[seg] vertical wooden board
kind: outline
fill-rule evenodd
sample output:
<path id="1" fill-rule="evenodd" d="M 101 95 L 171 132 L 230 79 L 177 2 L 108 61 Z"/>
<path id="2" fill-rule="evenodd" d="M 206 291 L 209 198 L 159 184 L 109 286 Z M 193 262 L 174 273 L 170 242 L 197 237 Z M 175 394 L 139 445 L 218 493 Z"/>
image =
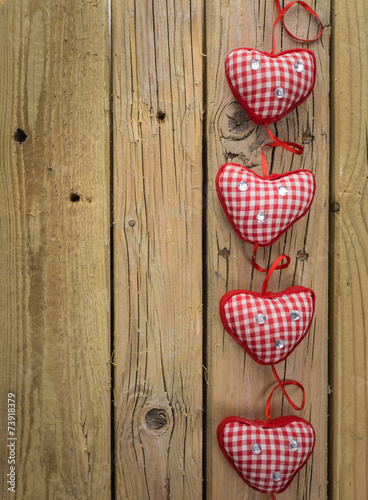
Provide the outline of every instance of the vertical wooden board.
<path id="1" fill-rule="evenodd" d="M 200 1 L 130 0 L 126 2 L 114 1 L 112 10 L 114 145 L 114 236 L 115 351 L 116 491 L 118 499 L 200 499 L 202 490 L 202 310 L 201 304 L 202 254 L 202 5 Z"/>
<path id="2" fill-rule="evenodd" d="M 228 498 L 239 500 L 269 498 L 248 488 L 225 460 L 216 442 L 216 427 L 222 419 L 229 415 L 265 419 L 265 402 L 275 382 L 270 367 L 257 365 L 223 329 L 218 312 L 218 306 L 221 296 L 228 291 L 238 289 L 261 291 L 264 275 L 251 269 L 252 246 L 241 241 L 232 229 L 218 201 L 215 189 L 215 177 L 220 166 L 227 161 L 243 164 L 261 175 L 261 145 L 271 142 L 264 127 L 255 126 L 235 101 L 225 80 L 224 65 L 226 54 L 238 47 L 253 47 L 270 52 L 272 45 L 272 28 L 276 15 L 275 2 L 256 2 L 219 1 L 206 3 L 207 49 L 207 98 L 208 114 L 206 131 L 208 171 L 207 240 L 208 285 L 207 344 L 208 359 L 207 420 L 207 498 L 213 500 Z M 313 288 L 317 297 L 316 313 L 308 336 L 286 362 L 275 366 L 281 377 L 298 381 L 306 387 L 306 406 L 304 411 L 296 413 L 278 394 L 272 405 L 272 416 L 297 414 L 312 422 L 318 438 L 313 456 L 284 494 L 284 498 L 325 500 L 327 487 L 327 350 L 328 198 L 329 158 L 329 111 L 328 104 L 329 82 L 329 27 L 326 26 L 322 40 L 310 45 L 317 58 L 317 81 L 313 94 L 307 101 L 272 128 L 282 140 L 304 143 L 305 151 L 300 158 L 279 148 L 273 153 L 267 152 L 269 171 L 278 173 L 303 168 L 312 170 L 316 177 L 317 193 L 310 212 L 272 246 L 258 251 L 257 262 L 263 267 L 269 267 L 281 252 L 290 255 L 292 261 L 288 269 L 274 274 L 270 281 L 268 290 L 277 291 L 297 284 Z M 286 15 L 288 28 L 300 38 L 317 36 L 317 26 L 302 9 L 297 8 Z M 281 40 L 279 27 L 276 32 L 277 51 L 304 46 L 284 35 Z M 329 3 L 325 1 L 317 3 L 317 11 L 325 26 L 329 21 Z M 296 401 L 300 396 L 297 392 L 290 391 Z"/>
<path id="3" fill-rule="evenodd" d="M 332 499 L 352 498 L 362 500 L 368 497 L 367 417 L 368 383 L 367 367 L 368 347 L 367 335 L 368 313 L 367 259 L 368 237 L 367 225 L 368 213 L 368 187 L 367 138 L 368 101 L 367 93 L 368 69 L 367 47 L 368 41 L 368 19 L 366 2 L 358 0 L 351 1 L 337 0 L 333 3 L 332 81 L 332 166 L 331 209 L 331 324 L 330 328 L 331 348 L 330 365 L 331 369 L 330 446 L 330 494 Z"/>
<path id="4" fill-rule="evenodd" d="M 35 499 L 56 498 L 110 498 L 110 378 L 109 217 L 108 20 L 107 2 L 15 0 L 1 2 L 0 11 L 1 166 L 0 173 L 0 306 L 2 370 L 0 402 L 1 498 Z M 7 395 L 10 391 L 16 395 L 16 494 L 7 491 L 6 475 L 9 471 L 7 443 Z M 18 128 L 26 134 L 26 140 L 21 144 L 22 135 Z"/>

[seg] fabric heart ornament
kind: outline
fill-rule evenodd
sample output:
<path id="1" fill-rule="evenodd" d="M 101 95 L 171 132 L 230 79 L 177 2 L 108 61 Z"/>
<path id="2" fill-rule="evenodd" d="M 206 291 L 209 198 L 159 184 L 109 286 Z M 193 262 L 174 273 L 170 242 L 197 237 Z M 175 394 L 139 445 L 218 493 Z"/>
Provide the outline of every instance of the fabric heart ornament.
<path id="1" fill-rule="evenodd" d="M 276 364 L 286 359 L 306 336 L 313 318 L 315 307 L 315 295 L 312 290 L 301 286 L 294 286 L 278 293 L 267 292 L 263 293 L 241 290 L 237 290 L 226 293 L 221 299 L 219 307 L 221 320 L 226 330 L 256 362 L 262 365 L 271 365 Z"/>
<path id="2" fill-rule="evenodd" d="M 246 484 L 257 491 L 270 494 L 274 498 L 273 494 L 285 491 L 297 473 L 306 463 L 313 451 L 315 440 L 315 433 L 312 425 L 302 418 L 290 416 L 283 416 L 270 421 L 248 420 L 236 417 L 228 417 L 219 424 L 217 431 L 217 436 L 219 445 L 226 458 Z"/>
<path id="3" fill-rule="evenodd" d="M 297 49 L 285 51 L 272 55 L 255 49 L 239 48 L 229 53 L 225 62 L 225 70 L 228 83 L 235 98 L 243 108 L 251 120 L 257 124 L 271 124 L 281 119 L 307 99 L 314 87 L 316 78 L 316 62 L 315 55 L 310 50 Z"/>
<path id="4" fill-rule="evenodd" d="M 222 166 L 218 172 L 216 179 L 216 190 L 224 211 L 234 229 L 240 238 L 247 242 L 264 246 L 272 245 L 289 227 L 306 214 L 312 203 L 316 187 L 313 172 L 306 170 L 297 170 L 281 174 L 272 174 L 263 178 L 242 165 L 227 163 Z"/>
<path id="5" fill-rule="evenodd" d="M 228 54 L 225 61 L 225 74 L 232 93 L 252 121 L 259 125 L 265 125 L 269 135 L 276 142 L 291 152 L 298 154 L 303 153 L 303 147 L 288 144 L 277 137 L 269 130 L 268 125 L 278 121 L 306 100 L 313 90 L 316 79 L 316 57 L 310 50 L 302 49 L 293 49 L 275 53 L 276 44 L 275 29 L 278 22 L 282 20 L 286 32 L 296 40 L 305 42 L 317 40 L 323 32 L 322 22 L 314 11 L 304 2 L 300 0 L 295 0 L 287 4 L 281 11 L 279 0 L 275 0 L 278 13 L 273 29 L 273 47 L 270 53 L 251 48 L 237 48 Z M 284 14 L 295 4 L 299 4 L 318 20 L 320 24 L 320 29 L 318 34 L 314 39 L 307 40 L 296 37 L 286 27 L 284 21 Z"/>

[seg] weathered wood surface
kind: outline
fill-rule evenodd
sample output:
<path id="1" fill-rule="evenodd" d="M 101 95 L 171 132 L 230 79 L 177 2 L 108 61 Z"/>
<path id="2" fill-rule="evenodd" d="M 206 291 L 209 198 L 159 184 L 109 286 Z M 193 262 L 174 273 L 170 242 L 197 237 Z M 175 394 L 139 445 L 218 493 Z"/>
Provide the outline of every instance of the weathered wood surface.
<path id="1" fill-rule="evenodd" d="M 6 394 L 17 393 L 17 498 L 111 498 L 111 473 L 114 469 L 116 498 L 127 500 L 183 499 L 234 500 L 264 498 L 246 487 L 223 457 L 216 443 L 216 426 L 228 414 L 263 419 L 266 400 L 274 381 L 270 369 L 252 361 L 222 328 L 218 312 L 219 298 L 228 290 L 239 288 L 260 290 L 264 275 L 251 271 L 251 245 L 242 243 L 231 229 L 216 197 L 214 181 L 219 166 L 230 159 L 261 171 L 260 146 L 269 141 L 265 128 L 254 126 L 233 100 L 224 75 L 224 59 L 230 50 L 241 45 L 271 50 L 274 2 L 140 0 L 112 1 L 112 149 L 109 144 L 108 1 L 0 1 L 1 109 L 0 250 L 0 306 L 2 367 L 0 415 L 1 471 L 6 473 Z M 364 201 L 366 95 L 352 93 L 367 79 L 364 64 L 366 36 L 360 16 L 347 12 L 347 3 L 336 0 L 336 22 L 342 33 L 335 37 L 335 149 L 333 199 L 343 208 L 333 215 L 333 324 L 335 328 L 333 377 L 332 491 L 336 498 L 366 497 L 366 405 L 366 379 L 364 369 L 364 284 L 354 285 L 364 273 Z M 269 288 L 276 291 L 298 283 L 315 289 L 318 309 L 309 335 L 287 361 L 277 367 L 280 375 L 303 382 L 307 390 L 307 405 L 302 415 L 316 427 L 317 443 L 313 458 L 282 498 L 326 499 L 327 407 L 327 309 L 329 117 L 329 3 L 325 0 L 315 7 L 326 26 L 322 40 L 310 46 L 317 56 L 318 76 L 313 97 L 276 126 L 279 137 L 305 144 L 305 154 L 298 158 L 280 149 L 266 154 L 273 172 L 309 167 L 316 175 L 318 192 L 309 215 L 298 222 L 272 249 L 258 251 L 257 261 L 267 267 L 282 251 L 293 257 L 290 269 L 274 275 Z M 115 429 L 110 429 L 110 241 L 113 248 Z M 301 37 L 314 36 L 317 26 L 298 7 L 287 15 L 290 29 Z M 272 408 L 273 416 L 296 413 L 277 396 Z M 109 240 L 111 165 L 113 161 L 113 236 Z M 205 343 L 206 402 L 202 405 L 202 344 Z M 279 50 L 298 45 L 278 30 L 277 37 Z M 28 135 L 23 144 L 13 140 L 18 127 Z M 202 277 L 204 281 L 205 337 L 202 326 Z M 115 456 L 111 463 L 110 434 L 115 432 Z M 5 477 L 1 475 L 1 498 L 7 498 Z M 206 471 L 202 469 L 202 442 L 204 433 Z M 362 0 L 354 0 L 355 12 L 363 12 Z M 359 23 L 357 32 L 347 30 L 347 23 Z M 208 179 L 207 196 L 202 200 L 203 182 Z M 348 477 L 354 469 L 355 489 Z M 207 254 L 202 256 L 202 234 Z M 347 54 L 340 50 L 352 44 Z"/>
<path id="2" fill-rule="evenodd" d="M 269 498 L 248 488 L 225 460 L 216 444 L 216 427 L 223 418 L 230 415 L 265 419 L 265 402 L 275 382 L 270 368 L 257 365 L 223 329 L 218 312 L 219 300 L 226 291 L 237 289 L 260 290 L 264 275 L 253 271 L 250 261 L 252 246 L 242 242 L 233 231 L 222 210 L 215 191 L 215 177 L 219 167 L 228 160 L 243 164 L 261 173 L 261 146 L 270 141 L 264 127 L 257 127 L 248 119 L 232 96 L 225 79 L 224 60 L 230 50 L 243 46 L 269 51 L 272 46 L 272 28 L 276 13 L 273 2 L 230 2 L 223 0 L 217 2 L 207 2 L 206 17 L 207 89 L 207 125 L 206 129 L 208 173 L 207 236 L 207 291 L 208 295 L 207 326 L 208 377 L 207 400 L 207 498 L 212 500 Z M 329 29 L 327 25 L 322 40 L 311 45 L 317 57 L 317 83 L 312 96 L 296 110 L 277 124 L 278 135 L 283 139 L 303 143 L 306 151 L 300 158 L 278 148 L 273 155 L 267 153 L 269 166 L 274 173 L 303 168 L 312 169 L 317 179 L 317 193 L 309 215 L 299 221 L 270 249 L 258 251 L 257 260 L 263 267 L 269 265 L 282 253 L 290 255 L 293 261 L 287 270 L 275 273 L 270 282 L 269 289 L 275 291 L 284 289 L 296 283 L 315 289 L 317 300 L 316 314 L 309 335 L 286 362 L 276 366 L 280 375 L 301 382 L 307 390 L 306 408 L 298 414 L 311 421 L 316 430 L 317 442 L 313 456 L 282 498 L 326 500 L 327 490 L 327 301 L 329 138 L 329 109 L 328 105 L 329 79 Z M 289 29 L 303 38 L 316 36 L 317 28 L 305 12 L 297 8 L 287 15 Z M 272 416 L 297 413 L 286 403 L 280 406 L 281 399 L 276 397 L 272 407 Z M 277 50 L 303 46 L 285 35 L 280 42 L 280 28 L 277 32 Z M 326 26 L 329 21 L 329 3 L 325 1 L 318 3 L 317 12 Z"/>
<path id="3" fill-rule="evenodd" d="M 368 177 L 367 149 L 368 145 L 367 136 L 368 104 L 367 90 L 368 72 L 368 23 L 367 4 L 362 0 L 347 1 L 336 0 L 333 4 L 332 97 L 332 165 L 331 188 L 331 289 L 330 339 L 331 355 L 330 460 L 330 495 L 332 499 L 348 499 L 365 500 L 368 496 L 368 440 L 367 436 L 368 422 L 367 416 L 368 386 L 367 366 L 368 350 L 368 307 L 367 263 L 368 233 L 367 229 L 368 211 L 367 181 Z"/>
<path id="4" fill-rule="evenodd" d="M 1 120 L 0 239 L 0 348 L 2 357 L 0 446 L 1 498 L 37 499 L 56 498 L 101 499 L 110 497 L 110 413 L 109 224 L 108 16 L 107 2 L 25 0 L 1 1 L 0 12 L 0 116 Z M 6 475 L 9 471 L 7 456 L 6 399 L 8 392 L 16 393 L 16 495 L 7 491 Z M 13 137 L 18 127 L 28 136 L 23 143 L 17 143 Z"/>
<path id="5" fill-rule="evenodd" d="M 114 133 L 114 294 L 115 312 L 115 388 L 116 498 L 128 500 L 197 499 L 202 497 L 202 311 L 201 303 L 202 265 L 202 5 L 200 1 L 113 1 L 112 18 L 113 48 L 112 52 Z"/>

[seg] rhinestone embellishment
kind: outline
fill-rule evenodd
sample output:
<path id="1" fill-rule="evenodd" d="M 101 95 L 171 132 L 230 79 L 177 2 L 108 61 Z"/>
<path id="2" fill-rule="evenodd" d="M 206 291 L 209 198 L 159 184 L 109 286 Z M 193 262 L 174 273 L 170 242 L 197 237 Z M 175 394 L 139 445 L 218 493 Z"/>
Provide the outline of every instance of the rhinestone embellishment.
<path id="1" fill-rule="evenodd" d="M 260 444 L 256 443 L 255 443 L 251 446 L 251 450 L 252 454 L 257 455 L 259 455 L 261 453 L 261 449 L 262 449 Z"/>
<path id="2" fill-rule="evenodd" d="M 276 481 L 280 481 L 282 478 L 282 473 L 279 471 L 277 471 L 273 473 L 273 480 Z"/>
<path id="3" fill-rule="evenodd" d="M 265 323 L 267 319 L 267 316 L 261 313 L 260 313 L 258 314 L 257 314 L 255 319 L 258 324 L 261 325 Z"/>
<path id="4" fill-rule="evenodd" d="M 248 190 L 249 186 L 247 182 L 245 181 L 240 181 L 238 185 L 238 190 L 242 192 L 244 192 Z"/>
<path id="5" fill-rule="evenodd" d="M 250 66 L 252 70 L 256 70 L 260 69 L 261 65 L 260 61 L 258 59 L 254 59 L 250 62 Z"/>
<path id="6" fill-rule="evenodd" d="M 304 64 L 300 61 L 299 61 L 294 64 L 294 66 L 295 70 L 299 73 L 300 73 L 304 71 Z"/>
<path id="7" fill-rule="evenodd" d="M 299 312 L 297 310 L 293 310 L 292 312 L 291 310 L 290 316 L 293 321 L 298 321 L 300 317 Z"/>
<path id="8" fill-rule="evenodd" d="M 266 222 L 267 218 L 267 216 L 264 212 L 260 212 L 256 215 L 256 219 L 258 223 L 262 223 Z"/>
<path id="9" fill-rule="evenodd" d="M 276 88 L 275 93 L 276 97 L 281 99 L 282 98 L 283 98 L 285 94 L 285 90 L 281 87 L 277 87 L 279 88 Z"/>
<path id="10" fill-rule="evenodd" d="M 279 339 L 275 341 L 275 345 L 276 349 L 282 349 L 285 345 L 285 341 L 283 339 Z"/>
<path id="11" fill-rule="evenodd" d="M 292 451 L 296 451 L 298 448 L 298 442 L 295 440 L 291 440 L 289 444 L 289 449 Z"/>
<path id="12" fill-rule="evenodd" d="M 279 185 L 278 190 L 279 195 L 283 197 L 287 195 L 288 191 L 285 186 L 280 186 Z"/>

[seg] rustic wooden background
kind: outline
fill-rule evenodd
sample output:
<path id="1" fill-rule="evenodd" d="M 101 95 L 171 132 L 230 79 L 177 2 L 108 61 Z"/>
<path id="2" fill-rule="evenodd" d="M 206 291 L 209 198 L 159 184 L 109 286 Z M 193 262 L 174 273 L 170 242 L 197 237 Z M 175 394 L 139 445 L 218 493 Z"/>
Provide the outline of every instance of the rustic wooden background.
<path id="1" fill-rule="evenodd" d="M 33 499 L 216 500 L 259 500 L 269 498 L 247 488 L 225 460 L 216 444 L 215 430 L 221 418 L 233 414 L 250 418 L 265 418 L 265 402 L 274 381 L 270 368 L 256 365 L 224 331 L 218 313 L 218 301 L 225 291 L 238 288 L 260 290 L 263 277 L 250 267 L 251 245 L 242 242 L 231 229 L 215 194 L 214 181 L 219 166 L 230 159 L 260 171 L 260 147 L 269 141 L 265 129 L 254 125 L 234 100 L 224 78 L 224 59 L 229 51 L 242 45 L 270 51 L 276 10 L 273 0 L 151 0 L 0 0 L 0 157 L 0 297 L 1 351 L 0 444 L 1 498 Z M 367 418 L 368 378 L 365 363 L 367 356 L 367 249 L 368 244 L 367 141 L 368 21 L 364 0 L 312 1 L 325 27 L 322 39 L 308 46 L 317 54 L 318 79 L 312 97 L 274 127 L 281 138 L 302 143 L 306 152 L 298 158 L 280 149 L 267 153 L 269 166 L 275 173 L 306 167 L 315 173 L 318 193 L 309 212 L 272 247 L 258 252 L 257 261 L 265 267 L 284 251 L 293 259 L 290 268 L 274 275 L 269 286 L 275 291 L 298 283 L 314 289 L 318 298 L 316 314 L 308 337 L 278 370 L 281 376 L 298 380 L 307 388 L 307 403 L 302 415 L 316 427 L 317 445 L 310 462 L 280 499 L 366 499 L 368 494 Z M 7 393 L 16 393 L 16 495 L 7 492 Z M 302 38 L 317 34 L 316 22 L 296 6 L 286 16 L 290 29 Z M 278 26 L 276 33 L 278 51 L 297 46 Z M 273 404 L 273 415 L 296 414 L 280 396 Z"/>

